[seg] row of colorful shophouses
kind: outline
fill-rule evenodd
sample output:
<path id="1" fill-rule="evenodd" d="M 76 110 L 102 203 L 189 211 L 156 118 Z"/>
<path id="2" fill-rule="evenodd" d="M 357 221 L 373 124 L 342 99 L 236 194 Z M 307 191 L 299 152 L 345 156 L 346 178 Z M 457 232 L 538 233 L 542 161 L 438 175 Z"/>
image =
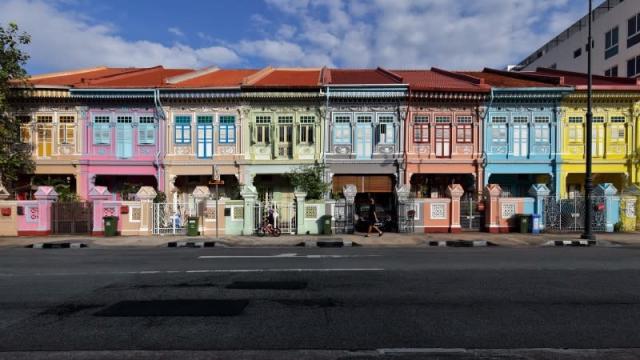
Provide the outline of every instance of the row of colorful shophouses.
<path id="1" fill-rule="evenodd" d="M 22 124 L 21 141 L 32 149 L 36 173 L 24 175 L 11 194 L 1 188 L 0 235 L 28 235 L 82 233 L 103 234 L 103 216 L 116 216 L 121 235 L 184 234 L 188 217 L 198 217 L 201 235 L 253 235 L 269 211 L 277 213 L 277 224 L 285 234 L 320 234 L 329 214 L 333 233 L 360 231 L 366 221 L 371 198 L 382 225 L 389 231 L 409 232 L 510 231 L 518 214 L 535 214 L 536 226 L 547 231 L 581 231 L 585 206 L 594 206 L 592 222 L 596 231 L 636 231 L 635 204 L 640 193 L 640 82 L 633 79 L 594 76 L 593 157 L 595 195 L 590 205 L 583 199 L 587 78 L 584 74 L 547 69 L 530 72 L 511 72 L 489 69 L 472 72 L 454 72 L 440 69 L 420 70 L 302 68 L 229 69 L 167 69 L 160 66 L 149 68 L 93 68 L 31 77 L 27 84 L 16 83 L 11 99 L 12 113 Z M 313 199 L 291 186 L 286 173 L 314 165 L 322 168 L 330 190 L 321 199 Z M 61 201 L 52 184 L 65 184 L 81 201 Z"/>

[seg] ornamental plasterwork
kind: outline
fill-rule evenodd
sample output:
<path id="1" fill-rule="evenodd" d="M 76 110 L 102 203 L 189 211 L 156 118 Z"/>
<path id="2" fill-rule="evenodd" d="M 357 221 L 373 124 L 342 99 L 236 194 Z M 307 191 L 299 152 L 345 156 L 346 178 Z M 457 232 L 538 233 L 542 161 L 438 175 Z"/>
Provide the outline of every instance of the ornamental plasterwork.
<path id="1" fill-rule="evenodd" d="M 334 148 L 334 153 L 345 155 L 345 154 L 349 154 L 352 152 L 351 147 L 350 145 L 335 145 Z"/>
<path id="2" fill-rule="evenodd" d="M 217 153 L 220 154 L 234 154 L 235 152 L 235 147 L 233 146 L 218 146 L 217 149 Z"/>
<path id="3" fill-rule="evenodd" d="M 384 154 L 389 154 L 394 152 L 395 145 L 378 145 L 377 148 L 378 152 Z"/>
<path id="4" fill-rule="evenodd" d="M 446 204 L 444 203 L 432 203 L 430 207 L 430 215 L 431 219 L 440 220 L 442 220 L 447 219 L 446 210 Z"/>
<path id="5" fill-rule="evenodd" d="M 428 154 L 430 151 L 430 146 L 428 145 L 421 145 L 419 146 L 415 146 L 415 149 L 416 153 L 423 154 Z"/>
<path id="6" fill-rule="evenodd" d="M 516 213 L 516 204 L 514 203 L 503 203 L 501 206 L 501 218 L 504 219 L 508 219 L 515 215 Z"/>
<path id="7" fill-rule="evenodd" d="M 466 145 L 457 145 L 457 153 L 459 154 L 463 154 L 467 155 L 472 154 L 473 148 L 473 146 L 469 144 L 464 144 Z"/>
<path id="8" fill-rule="evenodd" d="M 399 111 L 397 106 L 378 106 L 374 105 L 370 106 L 366 105 L 359 106 L 355 105 L 349 106 L 332 106 L 330 111 L 337 112 L 395 112 Z"/>

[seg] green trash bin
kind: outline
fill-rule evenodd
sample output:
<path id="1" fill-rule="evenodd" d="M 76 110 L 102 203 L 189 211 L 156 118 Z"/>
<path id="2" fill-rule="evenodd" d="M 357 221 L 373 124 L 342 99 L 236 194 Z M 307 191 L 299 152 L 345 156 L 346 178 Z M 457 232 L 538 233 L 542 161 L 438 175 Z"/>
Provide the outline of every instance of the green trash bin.
<path id="1" fill-rule="evenodd" d="M 117 236 L 118 218 L 119 217 L 111 216 L 104 216 L 103 219 L 104 232 L 104 236 L 107 237 Z"/>
<path id="2" fill-rule="evenodd" d="M 517 222 L 517 226 L 520 233 L 529 233 L 530 228 L 531 216 L 532 215 L 522 214 L 518 214 L 517 217 L 518 221 Z"/>
<path id="3" fill-rule="evenodd" d="M 325 235 L 331 235 L 332 233 L 332 216 L 330 215 L 324 215 L 319 219 L 321 219 L 322 227 L 322 233 Z"/>
<path id="4" fill-rule="evenodd" d="M 187 235 L 190 236 L 197 236 L 199 235 L 198 226 L 198 221 L 199 221 L 198 217 L 188 217 L 187 222 Z"/>

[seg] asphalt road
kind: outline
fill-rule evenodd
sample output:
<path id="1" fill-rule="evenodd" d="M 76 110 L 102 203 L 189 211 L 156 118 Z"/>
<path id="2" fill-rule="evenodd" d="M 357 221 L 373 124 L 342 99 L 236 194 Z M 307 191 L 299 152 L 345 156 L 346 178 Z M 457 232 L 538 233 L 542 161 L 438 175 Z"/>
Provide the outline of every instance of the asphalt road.
<path id="1" fill-rule="evenodd" d="M 291 247 L 285 248 L 127 249 L 0 249 L 0 359 L 141 358 L 377 359 L 381 358 L 406 359 L 548 359 L 581 358 L 640 359 L 640 248 L 365 248 L 317 249 Z"/>

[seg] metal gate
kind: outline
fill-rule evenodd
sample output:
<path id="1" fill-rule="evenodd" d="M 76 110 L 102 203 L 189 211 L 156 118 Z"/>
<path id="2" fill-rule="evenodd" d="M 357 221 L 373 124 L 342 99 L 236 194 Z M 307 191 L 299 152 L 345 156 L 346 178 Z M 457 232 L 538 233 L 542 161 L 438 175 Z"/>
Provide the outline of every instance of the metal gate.
<path id="1" fill-rule="evenodd" d="M 543 198 L 544 218 L 544 226 L 546 231 L 575 232 L 584 230 L 585 199 L 582 195 L 567 199 L 558 199 L 552 196 Z M 596 196 L 591 198 L 592 214 L 592 230 L 596 232 L 602 232 L 606 231 L 607 198 L 603 196 Z"/>
<path id="2" fill-rule="evenodd" d="M 396 222 L 397 226 L 397 232 L 402 233 L 410 233 L 414 232 L 415 226 L 415 220 L 417 215 L 416 202 L 410 199 L 408 201 L 401 203 L 397 203 L 397 218 Z"/>
<path id="3" fill-rule="evenodd" d="M 335 234 L 352 234 L 354 231 L 354 204 L 349 204 L 344 200 L 339 200 L 334 204 L 333 218 L 335 229 Z"/>
<path id="4" fill-rule="evenodd" d="M 484 212 L 479 211 L 479 202 L 472 198 L 466 199 L 460 199 L 460 225 L 462 231 L 479 231 L 482 229 L 484 222 Z"/>
<path id="5" fill-rule="evenodd" d="M 254 205 L 254 233 L 262 225 L 267 218 L 270 210 L 273 209 L 276 216 L 276 227 L 280 229 L 283 234 L 295 234 L 297 229 L 296 224 L 296 208 L 295 203 L 289 202 L 272 202 L 269 201 L 265 202 L 259 202 Z"/>
<path id="6" fill-rule="evenodd" d="M 93 227 L 93 206 L 91 202 L 53 202 L 51 208 L 52 230 L 53 234 L 91 234 Z"/>
<path id="7" fill-rule="evenodd" d="M 153 234 L 158 235 L 185 235 L 187 231 L 186 227 L 187 217 L 199 217 L 200 213 L 199 209 L 195 201 L 194 202 L 154 203 L 152 212 Z"/>

